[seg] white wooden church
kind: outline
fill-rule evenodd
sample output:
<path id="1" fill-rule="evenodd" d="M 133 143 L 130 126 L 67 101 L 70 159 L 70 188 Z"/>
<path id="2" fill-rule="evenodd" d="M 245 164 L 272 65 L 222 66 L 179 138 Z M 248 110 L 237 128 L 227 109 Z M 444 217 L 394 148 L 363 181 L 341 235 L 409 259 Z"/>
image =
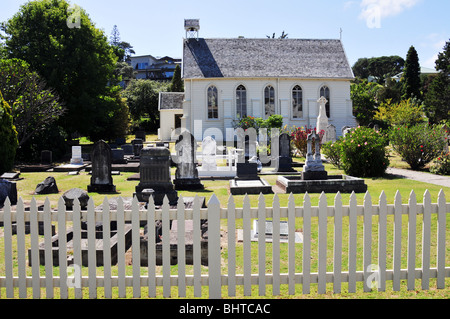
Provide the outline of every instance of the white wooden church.
<path id="1" fill-rule="evenodd" d="M 233 126 L 233 122 L 244 116 L 249 116 L 266 118 L 276 113 L 283 116 L 284 125 L 302 127 L 302 126 L 315 127 L 319 111 L 319 97 L 327 98 L 326 111 L 328 122 L 336 127 L 338 136 L 341 135 L 341 128 L 345 126 L 355 127 L 357 121 L 353 115 L 350 93 L 350 83 L 354 77 L 341 40 L 288 39 L 271 39 L 267 38 L 255 39 L 244 38 L 214 39 L 198 38 L 199 20 L 185 20 L 186 37 L 183 41 L 183 76 L 185 87 L 184 99 L 182 103 L 183 116 L 179 125 L 193 133 L 197 141 L 201 141 L 205 136 L 214 135 L 217 141 L 233 139 Z M 175 126 L 169 127 L 168 120 L 161 124 L 160 139 L 168 139 Z M 181 106 L 160 106 L 160 109 L 173 109 L 174 115 Z"/>

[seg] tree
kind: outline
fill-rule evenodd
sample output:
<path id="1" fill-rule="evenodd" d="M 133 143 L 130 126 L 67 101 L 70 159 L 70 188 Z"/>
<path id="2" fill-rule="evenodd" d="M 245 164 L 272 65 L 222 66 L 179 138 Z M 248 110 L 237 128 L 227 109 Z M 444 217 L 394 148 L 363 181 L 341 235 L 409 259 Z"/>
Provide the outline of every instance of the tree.
<path id="1" fill-rule="evenodd" d="M 14 161 L 17 148 L 18 147 L 17 132 L 14 125 L 10 107 L 3 97 L 0 91 L 0 175 L 12 169 L 14 165 Z"/>
<path id="2" fill-rule="evenodd" d="M 168 90 L 171 92 L 184 92 L 184 86 L 183 81 L 181 75 L 181 69 L 180 65 L 176 65 L 175 72 Z"/>
<path id="3" fill-rule="evenodd" d="M 122 95 L 126 98 L 130 111 L 131 116 L 133 120 L 140 121 L 142 117 L 148 117 L 151 127 L 159 127 L 159 114 L 158 110 L 159 92 L 167 92 L 169 84 L 150 80 L 139 79 L 131 81 L 127 88 L 123 91 Z"/>
<path id="4" fill-rule="evenodd" d="M 62 118 L 60 123 L 68 133 L 78 133 L 88 136 L 96 126 L 97 114 L 107 114 L 110 110 L 101 110 L 98 106 L 107 107 L 112 105 L 102 103 L 102 97 L 110 95 L 113 89 L 108 84 L 112 79 L 117 59 L 103 32 L 96 28 L 85 11 L 80 8 L 74 12 L 79 15 L 79 24 L 74 26 L 69 22 L 73 15 L 68 2 L 64 0 L 40 0 L 28 2 L 20 7 L 19 12 L 1 26 L 6 36 L 6 46 L 8 57 L 21 59 L 27 62 L 31 69 L 35 71 L 46 80 L 48 86 L 54 88 L 67 108 L 67 112 Z"/>
<path id="5" fill-rule="evenodd" d="M 15 125 L 18 132 L 19 142 L 19 147 L 25 143 L 34 135 L 45 130 L 56 121 L 64 113 L 65 109 L 61 104 L 57 95 L 52 89 L 46 89 L 46 84 L 36 72 L 30 71 L 27 63 L 17 59 L 0 60 L 0 89 L 4 94 L 4 98 L 11 107 L 13 119 Z"/>
<path id="6" fill-rule="evenodd" d="M 402 72 L 405 63 L 404 59 L 398 56 L 383 56 L 381 57 L 365 58 L 361 58 L 356 62 L 352 68 L 355 76 L 362 79 L 366 79 L 370 76 L 374 77 L 377 83 L 382 84 L 390 77 Z"/>
<path id="7" fill-rule="evenodd" d="M 381 56 L 383 57 L 373 58 L 369 59 L 368 72 L 369 70 L 370 75 L 374 76 L 376 80 L 379 84 L 383 84 L 387 78 L 391 77 L 403 71 L 404 63 L 405 63 L 404 59 L 398 56 Z"/>
<path id="8" fill-rule="evenodd" d="M 425 97 L 425 108 L 426 114 L 430 121 L 432 123 L 436 124 L 442 121 L 449 121 L 450 117 L 450 40 L 445 44 L 443 52 L 439 53 L 438 58 L 436 61 L 436 69 L 441 72 L 436 76 L 431 84 Z"/>
<path id="9" fill-rule="evenodd" d="M 113 30 L 110 37 L 110 43 L 114 50 L 114 52 L 118 58 L 119 62 L 124 61 L 122 62 L 126 62 L 130 60 L 131 55 L 136 53 L 135 52 L 132 46 L 127 42 L 121 41 L 120 34 L 117 25 L 114 25 Z"/>
<path id="10" fill-rule="evenodd" d="M 419 58 L 416 49 L 412 45 L 408 52 L 403 73 L 402 82 L 402 98 L 407 99 L 413 97 L 421 99 L 421 86 L 420 73 L 421 75 L 420 69 Z"/>
<path id="11" fill-rule="evenodd" d="M 369 68 L 368 70 L 369 63 L 369 59 L 367 58 L 359 58 L 352 68 L 355 77 L 362 79 L 368 79 L 368 78 L 370 75 Z"/>
<path id="12" fill-rule="evenodd" d="M 381 104 L 375 115 L 375 119 L 382 121 L 386 123 L 391 126 L 400 126 L 405 125 L 410 126 L 418 124 L 423 123 L 425 119 L 423 109 L 423 105 L 416 98 L 412 99 L 410 99 L 401 101 L 400 103 L 391 103 L 390 100 L 385 103 Z"/>
<path id="13" fill-rule="evenodd" d="M 374 116 L 378 106 L 377 98 L 377 94 L 383 86 L 372 82 L 368 83 L 365 79 L 363 82 L 357 84 L 355 83 L 351 84 L 351 98 L 353 102 L 353 109 L 354 114 L 360 126 L 369 126 L 374 120 Z"/>

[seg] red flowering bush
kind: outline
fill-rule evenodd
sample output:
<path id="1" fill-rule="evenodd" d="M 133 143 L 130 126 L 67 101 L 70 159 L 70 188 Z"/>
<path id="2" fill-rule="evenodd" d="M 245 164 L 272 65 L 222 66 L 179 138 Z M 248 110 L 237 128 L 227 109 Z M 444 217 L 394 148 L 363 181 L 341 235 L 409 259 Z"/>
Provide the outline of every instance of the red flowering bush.
<path id="1" fill-rule="evenodd" d="M 383 176 L 390 162 L 389 161 L 387 149 L 388 141 L 385 135 L 378 131 L 367 127 L 359 127 L 354 129 L 343 138 L 339 139 L 334 147 L 340 147 L 340 167 L 349 175 L 359 177 L 379 177 Z"/>
<path id="2" fill-rule="evenodd" d="M 297 149 L 302 157 L 306 157 L 307 153 L 307 139 L 308 135 L 316 131 L 316 128 L 300 127 L 299 128 L 295 127 L 294 127 L 291 132 L 291 140 L 293 144 Z M 321 140 L 321 142 L 325 132 L 322 130 L 319 134 Z M 315 143 L 313 143 L 313 152 L 315 148 Z"/>
<path id="3" fill-rule="evenodd" d="M 409 127 L 407 126 L 393 127 L 390 134 L 390 141 L 394 150 L 401 156 L 404 161 L 408 163 L 413 170 L 420 169 L 424 167 L 434 159 L 439 156 L 444 148 L 445 143 L 447 143 L 447 137 L 445 131 L 440 127 L 427 124 L 419 124 Z"/>
<path id="4" fill-rule="evenodd" d="M 444 175 L 450 175 L 450 152 L 448 153 L 442 152 L 440 156 L 433 161 L 433 165 L 429 169 L 431 173 L 435 174 Z"/>

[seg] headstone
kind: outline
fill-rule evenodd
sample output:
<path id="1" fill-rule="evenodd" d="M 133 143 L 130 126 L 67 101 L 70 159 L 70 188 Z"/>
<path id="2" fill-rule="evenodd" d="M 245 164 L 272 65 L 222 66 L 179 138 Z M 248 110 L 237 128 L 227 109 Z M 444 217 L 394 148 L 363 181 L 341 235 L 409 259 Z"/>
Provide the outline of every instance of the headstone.
<path id="1" fill-rule="evenodd" d="M 51 165 L 53 161 L 52 160 L 52 151 L 47 150 L 43 150 L 41 153 L 41 164 L 44 165 Z"/>
<path id="2" fill-rule="evenodd" d="M 9 173 L 7 172 L 0 176 L 0 179 L 10 180 L 10 181 L 14 180 L 18 180 L 20 176 L 21 173 L 15 172 Z"/>
<path id="3" fill-rule="evenodd" d="M 239 152 L 239 156 L 238 162 L 236 165 L 236 179 L 255 180 L 259 180 L 258 173 L 258 166 L 257 162 L 250 162 L 249 159 L 256 155 L 256 143 L 250 140 L 250 138 L 247 134 L 245 137 L 243 153 L 242 151 Z"/>
<path id="4" fill-rule="evenodd" d="M 210 136 L 206 136 L 202 142 L 202 170 L 205 171 L 217 171 L 216 152 L 216 145 L 217 147 L 216 141 Z"/>
<path id="5" fill-rule="evenodd" d="M 144 143 L 146 140 L 146 135 L 145 131 L 139 130 L 141 131 L 136 131 L 135 135 L 136 139 L 141 139 Z"/>
<path id="6" fill-rule="evenodd" d="M 133 145 L 129 144 L 125 144 L 121 146 L 122 150 L 124 151 L 124 155 L 128 156 L 133 155 L 134 155 L 133 149 Z"/>
<path id="7" fill-rule="evenodd" d="M 96 142 L 93 149 L 91 157 L 92 159 L 92 170 L 91 183 L 88 187 L 88 192 L 107 193 L 115 193 L 117 188 L 113 185 L 113 181 L 111 172 L 112 162 L 112 152 L 110 147 L 105 141 L 99 140 L 101 141 Z"/>
<path id="8" fill-rule="evenodd" d="M 291 147 L 291 138 L 289 134 L 285 133 L 284 133 L 279 136 L 279 155 L 277 161 L 277 166 L 275 171 L 278 172 L 294 172 L 296 171 L 292 168 Z"/>
<path id="9" fill-rule="evenodd" d="M 348 126 L 344 126 L 343 128 L 342 126 L 342 136 L 344 137 L 350 132 L 352 128 Z"/>
<path id="10" fill-rule="evenodd" d="M 64 193 L 62 197 L 64 199 L 66 208 L 70 210 L 73 208 L 73 204 L 76 197 L 79 200 L 81 208 L 86 209 L 90 198 L 87 192 L 81 189 L 77 188 L 72 188 Z"/>
<path id="11" fill-rule="evenodd" d="M 139 157 L 140 155 L 140 153 L 143 147 L 143 140 L 137 138 L 132 141 L 134 155 L 135 157 Z"/>
<path id="12" fill-rule="evenodd" d="M 177 156 L 176 160 L 177 166 L 174 183 L 176 190 L 186 190 L 205 189 L 201 182 L 198 176 L 198 171 L 196 165 L 196 153 L 197 143 L 194 137 L 191 133 L 184 131 L 179 137 L 176 142 L 175 149 Z"/>
<path id="13" fill-rule="evenodd" d="M 317 102 L 318 102 L 320 106 L 319 111 L 319 115 L 317 119 L 316 127 L 316 131 L 319 135 L 321 131 L 327 132 L 326 131 L 326 130 L 328 126 L 328 118 L 326 114 L 326 103 L 328 102 L 325 97 L 322 96 Z"/>
<path id="14" fill-rule="evenodd" d="M 328 175 L 323 165 L 320 152 L 320 139 L 319 135 L 315 132 L 312 133 L 307 136 L 307 155 L 304 167 L 303 166 L 302 179 L 305 180 L 326 180 Z M 313 154 L 312 148 L 313 138 L 315 143 L 315 154 Z"/>
<path id="15" fill-rule="evenodd" d="M 4 206 L 4 202 L 6 201 L 6 198 L 9 198 L 11 205 L 16 205 L 18 197 L 17 192 L 17 187 L 16 183 L 12 182 L 2 179 L 0 179 L 0 208 Z"/>
<path id="16" fill-rule="evenodd" d="M 169 149 L 162 147 L 146 147 L 141 150 L 140 159 L 140 182 L 136 187 L 136 192 L 135 194 L 140 202 L 143 202 L 142 191 L 145 189 L 154 189 L 154 197 L 155 205 L 160 206 L 163 204 L 163 198 L 167 195 L 170 205 L 177 205 L 178 196 L 171 181 L 170 166 L 171 158 Z"/>
<path id="17" fill-rule="evenodd" d="M 280 243 L 288 243 L 289 238 L 288 227 L 288 221 L 280 221 L 279 226 L 280 234 L 279 232 Z M 264 234 L 267 242 L 273 242 L 273 220 L 266 220 L 265 225 Z M 253 228 L 251 234 L 251 241 L 258 241 L 259 237 L 259 224 L 258 220 L 253 220 Z M 294 235 L 295 239 L 295 243 L 303 243 L 303 234 L 299 232 L 295 232 Z M 237 237 L 241 237 L 239 234 L 239 232 Z"/>
<path id="18" fill-rule="evenodd" d="M 72 146 L 72 156 L 70 164 L 78 165 L 82 165 L 83 163 L 82 153 L 82 149 L 81 146 Z"/>
<path id="19" fill-rule="evenodd" d="M 40 195 L 53 194 L 55 194 L 59 193 L 55 178 L 51 176 L 46 178 L 43 182 L 38 184 L 35 190 L 35 194 Z"/>
<path id="20" fill-rule="evenodd" d="M 125 153 L 123 149 L 113 149 L 111 150 L 112 154 L 112 164 L 127 164 L 127 161 L 124 156 L 125 156 Z"/>
<path id="21" fill-rule="evenodd" d="M 115 144 L 116 143 L 118 145 L 122 145 L 126 144 L 126 138 L 124 137 L 119 137 L 121 138 L 116 138 Z"/>
<path id="22" fill-rule="evenodd" d="M 336 127 L 333 125 L 331 124 L 327 126 L 325 133 L 325 135 L 322 142 L 324 144 L 331 141 L 331 142 L 335 143 L 337 139 L 336 134 Z"/>

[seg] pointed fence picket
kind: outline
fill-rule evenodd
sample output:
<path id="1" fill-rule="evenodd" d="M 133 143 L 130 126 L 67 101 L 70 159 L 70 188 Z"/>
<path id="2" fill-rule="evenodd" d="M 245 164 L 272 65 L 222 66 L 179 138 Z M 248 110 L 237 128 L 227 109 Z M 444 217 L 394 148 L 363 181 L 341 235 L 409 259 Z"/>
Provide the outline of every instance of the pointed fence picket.
<path id="1" fill-rule="evenodd" d="M 43 298 L 41 288 L 45 288 L 45 298 L 54 298 L 56 288 L 61 298 L 83 298 L 83 291 L 88 292 L 88 298 L 97 298 L 97 288 L 104 288 L 104 298 L 113 298 L 116 286 L 120 298 L 127 297 L 127 287 L 132 287 L 133 298 L 140 298 L 142 287 L 148 287 L 148 297 L 157 297 L 161 286 L 163 298 L 172 297 L 172 287 L 177 287 L 177 297 L 187 297 L 188 287 L 193 287 L 193 297 L 205 297 L 202 287 L 208 287 L 209 298 L 222 298 L 222 286 L 228 286 L 228 296 L 235 297 L 240 286 L 244 296 L 252 296 L 252 286 L 258 286 L 258 295 L 267 296 L 267 285 L 273 285 L 272 294 L 277 297 L 286 284 L 288 294 L 295 295 L 297 286 L 302 285 L 302 294 L 310 294 L 311 285 L 317 285 L 318 294 L 327 293 L 327 284 L 332 284 L 334 293 L 340 293 L 346 283 L 349 293 L 356 293 L 356 282 L 364 282 L 364 292 L 377 287 L 379 291 L 386 291 L 386 282 L 392 281 L 392 289 L 398 292 L 403 279 L 409 290 L 416 289 L 416 279 L 421 280 L 421 289 L 430 289 L 430 279 L 436 278 L 436 288 L 445 289 L 445 278 L 450 277 L 450 268 L 445 265 L 447 218 L 450 208 L 443 191 L 439 193 L 437 203 L 431 203 L 431 194 L 426 190 L 422 203 L 418 203 L 415 192 L 411 192 L 407 205 L 403 203 L 399 192 L 395 194 L 394 204 L 387 204 L 386 195 L 383 191 L 375 205 L 369 192 L 365 193 L 363 205 L 358 206 L 356 194 L 351 194 L 348 205 L 343 203 L 341 194 L 335 194 L 333 205 L 328 206 L 326 193 L 320 194 L 318 207 L 312 207 L 309 194 L 304 194 L 302 207 L 295 206 L 295 195 L 289 195 L 287 207 L 281 207 L 278 195 L 273 196 L 272 207 L 267 207 L 265 197 L 260 195 L 257 208 L 250 207 L 250 196 L 244 196 L 242 209 L 236 207 L 234 199 L 231 195 L 225 208 L 214 194 L 208 203 L 208 208 L 200 208 L 200 197 L 195 197 L 192 209 L 185 209 L 181 195 L 176 209 L 172 208 L 166 198 L 161 209 L 157 209 L 151 199 L 146 209 L 141 210 L 135 197 L 130 210 L 124 210 L 123 200 L 119 197 L 117 210 L 111 211 L 106 197 L 102 209 L 97 211 L 91 198 L 86 210 L 81 210 L 79 201 L 75 201 L 73 210 L 66 210 L 63 199 L 59 199 L 57 209 L 53 211 L 47 198 L 41 212 L 34 198 L 26 211 L 22 198 L 14 208 L 8 198 L 0 215 L 0 220 L 3 224 L 3 270 L 0 274 L 0 297 L 13 298 L 17 289 L 19 298 Z M 142 223 L 154 224 L 156 220 L 162 223 L 162 267 L 156 267 L 157 252 L 155 227 L 148 227 L 147 240 L 148 261 L 147 274 L 142 272 L 140 253 L 143 243 L 140 232 Z M 193 267 L 186 265 L 185 237 L 185 223 L 192 219 L 193 229 Z M 208 268 L 202 273 L 201 220 L 208 220 Z M 171 250 L 170 226 L 174 220 L 177 224 L 178 237 L 176 255 L 178 274 L 173 274 Z M 130 223 L 132 232 L 132 274 L 127 276 L 125 229 Z M 110 224 L 113 220 L 117 222 L 117 265 L 111 266 Z M 83 264 L 81 226 L 80 221 L 87 221 L 87 268 Z M 268 259 L 269 248 L 264 230 L 266 219 L 273 222 L 273 239 L 271 245 L 272 260 Z M 280 220 L 288 220 L 288 244 L 280 244 Z M 97 256 L 96 248 L 100 242 L 95 224 L 100 221 L 104 222 L 101 237 L 103 241 L 102 255 Z M 256 243 L 252 243 L 251 224 L 254 219 L 258 220 L 259 233 Z M 242 220 L 243 243 L 237 243 L 237 220 Z M 224 237 L 223 231 L 227 232 L 227 258 L 225 261 L 221 241 Z M 57 244 L 52 244 L 52 224 L 57 224 L 58 236 Z M 301 244 L 295 243 L 295 232 L 300 226 L 304 240 Z M 407 238 L 402 238 L 402 217 L 407 221 Z M 73 240 L 73 257 L 67 247 L 68 240 Z M 39 238 L 39 223 L 43 223 L 44 235 Z M 388 227 L 393 227 L 393 238 L 388 240 Z M 432 236 L 436 236 L 437 248 L 432 250 Z M 406 240 L 406 255 L 402 254 L 402 240 Z M 73 232 L 73 239 L 64 235 L 70 228 Z M 421 267 L 417 268 L 417 254 L 421 255 Z M 73 265 L 62 262 L 70 255 Z M 281 273 L 282 263 L 287 265 L 287 273 Z M 46 244 L 44 251 L 40 252 L 40 241 Z M 41 258 L 44 258 L 44 269 L 40 269 Z M 362 241 L 362 256 L 357 252 Z M 361 225 L 363 238 L 358 238 Z M 58 265 L 54 265 L 54 257 L 58 258 Z M 243 260 L 242 270 L 237 260 Z M 318 259 L 313 268 L 312 258 Z M 26 235 L 26 224 L 31 231 Z M 237 255 L 242 246 L 242 257 Z M 257 265 L 252 264 L 257 254 Z M 96 267 L 102 261 L 103 268 Z M 349 257 L 344 262 L 344 253 Z M 17 232 L 13 236 L 13 225 Z M 329 251 L 331 239 L 333 248 Z M 287 256 L 280 253 L 287 250 Z M 303 258 L 296 258 L 299 252 Z M 117 274 L 113 276 L 113 266 Z M 387 269 L 388 263 L 393 269 Z M 416 243 L 419 236 L 421 243 Z"/>

